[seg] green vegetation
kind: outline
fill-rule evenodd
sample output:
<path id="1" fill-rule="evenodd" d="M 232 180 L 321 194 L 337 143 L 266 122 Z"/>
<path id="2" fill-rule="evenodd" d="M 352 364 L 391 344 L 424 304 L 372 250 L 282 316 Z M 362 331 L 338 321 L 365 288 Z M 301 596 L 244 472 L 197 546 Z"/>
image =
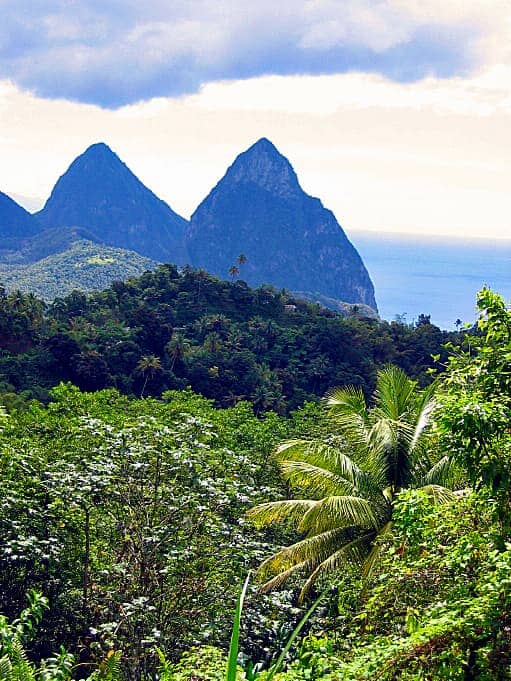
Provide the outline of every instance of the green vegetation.
<path id="1" fill-rule="evenodd" d="M 12 291 L 19 290 L 27 293 L 31 292 L 49 303 L 58 296 L 64 296 L 77 289 L 87 293 L 105 288 L 114 280 L 139 275 L 146 271 L 157 268 L 156 262 L 132 251 L 97 244 L 83 238 L 65 246 L 65 249 L 28 264 L 14 264 L 0 263 L 0 278 L 7 289 Z"/>
<path id="2" fill-rule="evenodd" d="M 282 549 L 263 563 L 258 573 L 264 578 L 270 577 L 263 589 L 270 589 L 280 585 L 297 572 L 306 572 L 308 578 L 301 592 L 301 600 L 307 594 L 319 576 L 326 572 L 337 571 L 347 564 L 360 564 L 364 577 L 370 575 L 380 552 L 386 535 L 392 531 L 395 502 L 401 491 L 410 488 L 421 488 L 435 500 L 446 501 L 453 496 L 443 485 L 449 473 L 449 457 L 445 456 L 436 461 L 430 459 L 426 443 L 427 429 L 434 404 L 431 388 L 421 393 L 399 368 L 391 366 L 379 371 L 373 406 L 369 409 L 361 389 L 350 387 L 333 391 L 326 400 L 334 429 L 321 440 L 291 440 L 278 447 L 277 453 L 283 478 L 292 485 L 313 498 L 262 503 L 248 513 L 261 526 L 284 520 L 293 520 L 305 538 L 289 547 Z"/>
<path id="3" fill-rule="evenodd" d="M 511 371 L 511 312 L 498 295 L 484 289 L 479 296 L 481 323 L 471 334 L 450 335 L 451 345 L 437 358 L 445 365 L 431 385 L 425 367 L 412 381 L 397 365 L 383 368 L 372 354 L 365 378 L 331 391 L 323 403 L 308 402 L 293 410 L 306 390 L 314 344 L 358 338 L 364 350 L 377 347 L 382 335 L 413 344 L 423 326 L 431 339 L 437 332 L 426 323 L 415 328 L 342 318 L 301 302 L 292 316 L 286 312 L 287 293 L 219 281 L 188 269 L 181 274 L 169 266 L 89 297 L 76 293 L 47 308 L 34 295 L 1 294 L 2 368 L 15 363 L 31 386 L 23 396 L 6 383 L 0 418 L 0 681 L 63 681 L 82 678 L 132 681 L 234 681 L 478 680 L 511 680 Z M 285 402 L 280 414 L 255 400 L 225 399 L 225 383 L 208 399 L 183 387 L 198 357 L 207 356 L 207 375 L 214 385 L 225 372 L 228 355 L 251 352 L 269 374 L 285 367 L 271 365 L 272 351 L 302 370 L 289 394 L 281 387 Z M 112 387 L 86 392 L 67 382 L 50 389 L 49 403 L 26 399 L 46 392 L 59 373 L 83 363 L 83 374 L 99 389 L 99 359 L 114 384 L 126 376 L 123 358 L 129 358 L 131 383 L 125 394 Z M 248 581 L 238 597 L 245 575 L 256 571 L 276 589 L 264 593 Z M 271 343 L 250 345 L 271 320 Z M 132 352 L 118 354 L 115 375 L 110 350 L 128 342 Z M 411 363 L 413 353 L 388 345 L 387 352 Z M 355 373 L 355 364 L 334 371 L 336 377 Z M 295 567 L 301 564 L 308 578 L 305 589 Z"/>
<path id="4" fill-rule="evenodd" d="M 87 296 L 77 290 L 45 306 L 31 294 L 0 293 L 0 401 L 10 405 L 15 394 L 48 402 L 50 388 L 62 381 L 71 381 L 85 391 L 114 387 L 124 394 L 160 396 L 165 390 L 191 387 L 224 408 L 248 399 L 258 414 L 270 409 L 284 414 L 338 385 L 358 385 L 368 397 L 374 391 L 377 369 L 393 362 L 423 386 L 430 382 L 431 354 L 439 354 L 439 362 L 446 362 L 448 354 L 441 346 L 448 341 L 457 342 L 460 334 L 443 332 L 427 321 L 412 328 L 403 324 L 342 316 L 311 303 L 294 300 L 286 292 L 267 287 L 251 290 L 242 280 L 232 283 L 209 276 L 206 272 L 185 268 L 181 273 L 169 264 L 135 279 L 114 282 L 108 289 Z M 153 358 L 153 371 L 143 369 L 144 358 Z"/>

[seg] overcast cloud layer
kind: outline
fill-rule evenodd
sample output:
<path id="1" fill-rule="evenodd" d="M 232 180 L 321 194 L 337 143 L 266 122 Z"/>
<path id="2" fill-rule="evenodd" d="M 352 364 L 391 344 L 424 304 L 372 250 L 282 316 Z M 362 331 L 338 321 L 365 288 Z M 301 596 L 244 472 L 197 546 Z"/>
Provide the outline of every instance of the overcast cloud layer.
<path id="1" fill-rule="evenodd" d="M 193 92 L 208 81 L 246 78 L 268 74 L 329 74 L 356 71 L 379 73 L 395 81 L 408 82 L 430 75 L 442 78 L 468 74 L 489 63 L 507 61 L 499 51 L 509 49 L 502 21 L 506 3 L 499 0 L 427 0 L 259 0 L 248 4 L 239 0 L 107 0 L 0 0 L 0 79 L 8 79 L 44 98 L 64 98 L 113 108 L 158 96 L 174 96 Z"/>

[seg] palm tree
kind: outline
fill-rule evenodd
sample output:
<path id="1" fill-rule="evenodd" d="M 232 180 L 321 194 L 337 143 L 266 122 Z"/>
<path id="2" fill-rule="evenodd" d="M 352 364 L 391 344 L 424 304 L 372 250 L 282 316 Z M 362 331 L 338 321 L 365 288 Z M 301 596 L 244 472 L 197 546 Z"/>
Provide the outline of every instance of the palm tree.
<path id="1" fill-rule="evenodd" d="M 141 358 L 137 364 L 136 371 L 144 376 L 144 383 L 141 391 L 140 398 L 143 397 L 149 377 L 153 378 L 158 373 L 162 371 L 161 362 L 159 358 L 153 355 L 149 355 Z"/>
<path id="2" fill-rule="evenodd" d="M 177 360 L 182 360 L 190 349 L 190 344 L 182 334 L 174 333 L 168 343 L 166 344 L 165 348 L 172 360 L 170 370 L 173 371 Z"/>
<path id="3" fill-rule="evenodd" d="M 373 407 L 368 407 L 362 391 L 354 386 L 335 390 L 325 399 L 335 431 L 326 441 L 298 440 L 284 442 L 276 452 L 283 477 L 293 486 L 307 493 L 309 498 L 263 503 L 250 510 L 248 515 L 260 526 L 291 519 L 305 536 L 301 541 L 282 549 L 262 563 L 258 575 L 266 581 L 261 588 L 266 591 L 281 585 L 292 575 L 301 571 L 308 575 L 300 596 L 301 600 L 320 575 L 349 564 L 360 565 L 363 576 L 368 576 L 378 557 L 383 537 L 391 531 L 395 500 L 400 491 L 409 488 L 422 488 L 439 502 L 452 498 L 452 493 L 440 484 L 446 481 L 450 461 L 446 456 L 432 465 L 426 447 L 427 427 L 435 405 L 432 388 L 418 392 L 414 383 L 398 367 L 390 366 L 379 371 Z"/>
<path id="4" fill-rule="evenodd" d="M 228 272 L 234 282 L 234 279 L 238 276 L 240 271 L 238 266 L 232 265 L 233 266 L 229 267 Z"/>

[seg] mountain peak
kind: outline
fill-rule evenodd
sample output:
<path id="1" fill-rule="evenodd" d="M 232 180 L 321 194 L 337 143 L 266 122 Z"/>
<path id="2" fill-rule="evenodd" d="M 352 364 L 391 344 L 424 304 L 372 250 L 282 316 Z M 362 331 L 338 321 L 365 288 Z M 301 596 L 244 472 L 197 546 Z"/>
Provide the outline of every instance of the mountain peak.
<path id="1" fill-rule="evenodd" d="M 183 242 L 184 230 L 187 223 L 143 184 L 109 146 L 101 141 L 90 146 L 72 162 L 67 171 L 60 177 L 42 211 L 37 214 L 37 220 L 42 227 L 82 227 L 93 233 L 99 241 L 111 246 L 133 250 L 156 260 L 165 260 L 182 264 L 186 261 Z"/>
<path id="2" fill-rule="evenodd" d="M 113 156 L 118 158 L 115 153 L 106 143 L 102 142 L 98 142 L 91 145 L 83 152 L 82 156 Z"/>
<path id="3" fill-rule="evenodd" d="M 281 155 L 274 144 L 266 137 L 262 137 L 252 145 L 247 151 L 247 153 L 251 151 L 265 151 L 279 155 Z"/>
<path id="4" fill-rule="evenodd" d="M 263 137 L 238 156 L 228 170 L 225 177 L 235 184 L 253 184 L 276 195 L 289 197 L 301 191 L 296 174 L 287 158 L 283 156 L 269 139 Z"/>
<path id="5" fill-rule="evenodd" d="M 81 154 L 76 158 L 68 169 L 67 173 L 96 173 L 100 168 L 105 172 L 112 172 L 132 175 L 131 171 L 113 150 L 105 142 L 98 142 L 91 145 Z"/>
<path id="6" fill-rule="evenodd" d="M 318 292 L 324 296 L 356 304 L 364 303 L 376 309 L 373 285 L 360 257 L 332 213 L 324 208 L 320 200 L 307 195 L 300 187 L 297 176 L 290 163 L 267 138 L 262 138 L 237 157 L 224 176 L 192 215 L 187 235 L 188 250 L 193 266 L 225 277 L 241 252 L 247 256 L 247 262 L 243 264 L 241 276 L 250 286 L 268 283 L 294 291 Z"/>

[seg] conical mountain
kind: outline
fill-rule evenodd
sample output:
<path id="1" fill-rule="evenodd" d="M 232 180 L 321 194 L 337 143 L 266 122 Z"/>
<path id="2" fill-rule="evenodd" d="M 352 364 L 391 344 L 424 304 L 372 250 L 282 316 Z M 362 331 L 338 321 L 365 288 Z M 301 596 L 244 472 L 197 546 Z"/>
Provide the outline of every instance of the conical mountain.
<path id="1" fill-rule="evenodd" d="M 332 212 L 324 207 L 319 199 L 309 196 L 301 188 L 290 162 L 264 137 L 237 157 L 224 176 L 193 214 L 187 234 L 187 245 L 192 264 L 225 278 L 241 253 L 248 259 L 240 268 L 240 277 L 252 286 L 267 283 L 293 291 L 316 293 L 350 303 L 364 303 L 376 309 L 373 284 L 358 253 L 347 237 Z"/>
<path id="2" fill-rule="evenodd" d="M 183 264 L 186 260 L 183 239 L 187 222 L 144 185 L 106 144 L 98 143 L 91 146 L 71 164 L 65 174 L 60 177 L 43 209 L 35 216 L 42 227 L 83 227 L 92 232 L 98 240 L 108 245 L 136 251 L 153 259 Z"/>
<path id="3" fill-rule="evenodd" d="M 7 194 L 0 192 L 0 239 L 21 239 L 34 235 L 38 230 L 38 226 L 32 215 L 7 195 Z"/>

